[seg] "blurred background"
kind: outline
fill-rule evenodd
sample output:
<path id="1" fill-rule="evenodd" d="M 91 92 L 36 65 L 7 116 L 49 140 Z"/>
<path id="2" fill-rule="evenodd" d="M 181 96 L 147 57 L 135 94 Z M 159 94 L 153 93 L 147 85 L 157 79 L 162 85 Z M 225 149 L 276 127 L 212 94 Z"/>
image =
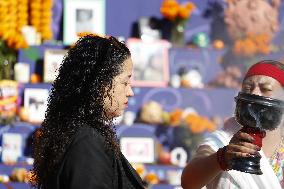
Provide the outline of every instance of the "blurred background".
<path id="1" fill-rule="evenodd" d="M 36 133 L 44 118 L 47 102 L 48 94 L 64 56 L 67 51 L 79 37 L 91 33 L 102 35 L 111 35 L 126 43 L 131 52 L 134 65 L 132 84 L 135 95 L 129 102 L 129 106 L 124 115 L 116 119 L 117 131 L 122 151 L 149 187 L 155 189 L 180 189 L 180 178 L 183 167 L 190 161 L 199 142 L 209 133 L 222 127 L 224 120 L 234 115 L 234 98 L 240 89 L 243 76 L 249 66 L 263 59 L 270 59 L 284 61 L 284 1 L 278 0 L 151 0 L 0 0 L 0 152 L 0 188 L 29 188 L 28 181 L 33 161 L 32 144 L 32 135 Z"/>

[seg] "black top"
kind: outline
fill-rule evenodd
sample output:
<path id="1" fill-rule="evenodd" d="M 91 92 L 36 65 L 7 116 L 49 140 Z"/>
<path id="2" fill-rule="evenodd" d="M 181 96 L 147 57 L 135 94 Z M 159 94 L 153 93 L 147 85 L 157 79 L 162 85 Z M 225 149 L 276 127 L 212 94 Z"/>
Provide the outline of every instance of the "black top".
<path id="1" fill-rule="evenodd" d="M 98 133 L 94 128 L 81 128 L 75 135 L 64 156 L 58 172 L 52 180 L 50 184 L 50 188 L 59 189 L 135 189 L 143 189 L 142 180 L 126 159 L 121 152 L 121 157 L 117 158 L 111 150 L 106 150 L 104 142 L 104 137 Z"/>

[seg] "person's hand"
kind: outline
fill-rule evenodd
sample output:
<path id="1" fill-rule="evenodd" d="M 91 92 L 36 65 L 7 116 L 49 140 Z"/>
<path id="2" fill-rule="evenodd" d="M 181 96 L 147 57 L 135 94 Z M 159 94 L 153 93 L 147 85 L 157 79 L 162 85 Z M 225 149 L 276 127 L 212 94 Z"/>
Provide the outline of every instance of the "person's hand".
<path id="1" fill-rule="evenodd" d="M 254 138 L 245 132 L 239 131 L 233 136 L 229 143 L 226 147 L 225 156 L 225 161 L 228 167 L 231 168 L 231 165 L 232 159 L 237 158 L 250 157 L 254 155 L 257 155 L 259 150 L 261 149 L 260 147 L 254 144 L 253 145 Z"/>

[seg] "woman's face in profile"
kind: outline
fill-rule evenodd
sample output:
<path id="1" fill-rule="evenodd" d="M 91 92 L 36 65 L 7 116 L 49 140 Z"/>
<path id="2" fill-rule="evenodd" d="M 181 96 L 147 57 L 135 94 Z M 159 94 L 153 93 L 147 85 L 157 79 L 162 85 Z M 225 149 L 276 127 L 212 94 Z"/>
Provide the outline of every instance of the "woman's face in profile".
<path id="1" fill-rule="evenodd" d="M 113 85 L 110 91 L 110 96 L 106 97 L 104 103 L 104 107 L 106 111 L 108 117 L 117 117 L 123 114 L 124 110 L 128 107 L 128 98 L 134 96 L 134 94 L 131 87 L 130 81 L 131 75 L 132 77 L 133 64 L 131 58 L 127 58 L 124 62 L 122 66 L 122 72 L 113 79 Z"/>
<path id="2" fill-rule="evenodd" d="M 271 77 L 267 76 L 259 75 L 254 75 L 256 76 L 252 76 L 245 79 L 242 85 L 242 90 L 243 92 L 257 95 L 262 96 L 269 97 L 277 99 L 284 100 L 284 92 L 283 88 L 280 83 L 275 79 Z"/>

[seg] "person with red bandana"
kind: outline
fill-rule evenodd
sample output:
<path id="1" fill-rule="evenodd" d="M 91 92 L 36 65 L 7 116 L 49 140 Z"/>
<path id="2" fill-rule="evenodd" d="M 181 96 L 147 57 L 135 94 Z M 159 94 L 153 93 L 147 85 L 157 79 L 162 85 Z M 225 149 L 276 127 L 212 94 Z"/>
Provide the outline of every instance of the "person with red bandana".
<path id="1" fill-rule="evenodd" d="M 183 171 L 181 181 L 183 189 L 195 189 L 205 187 L 208 189 L 233 189 L 237 188 L 252 189 L 279 189 L 284 188 L 283 180 L 284 162 L 284 116 L 282 116 L 282 121 L 276 129 L 271 131 L 267 131 L 265 136 L 262 141 L 263 145 L 261 148 L 253 143 L 254 138 L 241 130 L 242 126 L 232 117 L 225 121 L 224 126 L 221 130 L 216 131 L 208 136 L 198 148 L 194 157 L 188 164 Z M 284 64 L 273 60 L 266 60 L 254 64 L 248 71 L 242 83 L 242 92 L 281 100 L 284 101 Z M 232 170 L 232 160 L 235 158 L 244 158 L 259 153 L 261 156 L 260 164 L 263 175 L 250 174 L 234 170 Z"/>

